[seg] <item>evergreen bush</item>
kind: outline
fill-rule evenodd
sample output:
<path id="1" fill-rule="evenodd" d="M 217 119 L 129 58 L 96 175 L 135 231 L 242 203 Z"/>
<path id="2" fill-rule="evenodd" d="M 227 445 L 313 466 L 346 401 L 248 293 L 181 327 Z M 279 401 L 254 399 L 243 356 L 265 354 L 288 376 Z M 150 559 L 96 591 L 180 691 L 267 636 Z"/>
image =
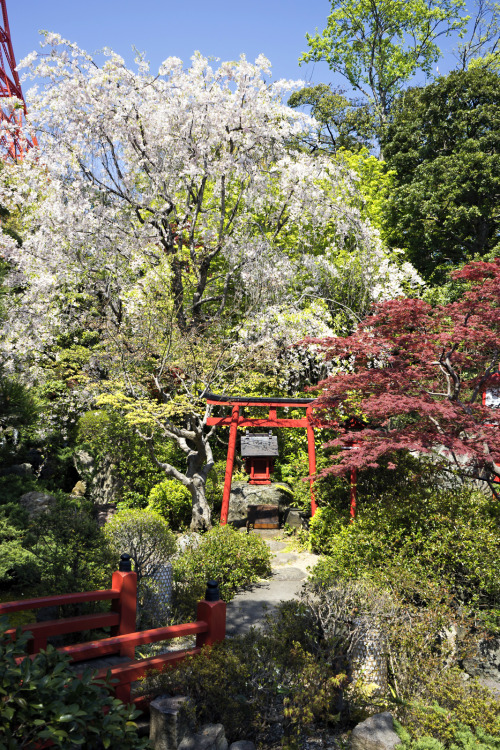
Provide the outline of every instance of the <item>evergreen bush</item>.
<path id="1" fill-rule="evenodd" d="M 192 618 L 198 601 L 204 597 L 207 580 L 218 580 L 222 600 L 227 601 L 231 600 L 239 588 L 257 581 L 261 578 L 270 575 L 271 569 L 270 565 L 271 553 L 264 541 L 257 536 L 242 534 L 230 526 L 215 526 L 202 537 L 194 536 L 181 555 L 173 560 L 174 582 L 174 601 L 179 619 Z"/>
<path id="2" fill-rule="evenodd" d="M 184 528 L 189 525 L 191 518 L 192 497 L 190 491 L 180 482 L 174 479 L 168 478 L 157 484 L 153 487 L 148 497 L 148 509 L 155 511 L 165 518 L 169 524 L 171 528 L 176 529 Z"/>
<path id="3" fill-rule="evenodd" d="M 30 634 L 17 629 L 15 642 L 6 633 L 6 624 L 3 620 L 0 629 L 0 750 L 31 749 L 44 746 L 48 743 L 57 748 L 79 747 L 94 750 L 102 748 L 119 748 L 123 750 L 139 750 L 148 746 L 148 741 L 138 737 L 136 725 L 132 721 L 140 713 L 110 695 L 111 687 L 108 680 L 95 680 L 89 668 L 80 677 L 68 668 L 69 658 L 49 646 L 46 651 L 42 651 L 31 660 L 25 651 Z M 18 664 L 16 660 L 22 656 L 26 657 Z"/>

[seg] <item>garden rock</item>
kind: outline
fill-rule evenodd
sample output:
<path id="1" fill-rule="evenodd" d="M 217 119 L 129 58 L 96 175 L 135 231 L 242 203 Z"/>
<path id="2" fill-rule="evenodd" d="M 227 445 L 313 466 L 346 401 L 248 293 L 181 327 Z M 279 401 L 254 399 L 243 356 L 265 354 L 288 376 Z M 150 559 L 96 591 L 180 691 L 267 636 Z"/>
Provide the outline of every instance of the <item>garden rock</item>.
<path id="1" fill-rule="evenodd" d="M 55 503 L 56 499 L 53 495 L 38 491 L 34 491 L 23 494 L 19 499 L 19 503 L 29 514 L 31 516 L 35 517 L 49 510 L 51 506 Z"/>
<path id="2" fill-rule="evenodd" d="M 228 523 L 238 528 L 246 525 L 248 505 L 274 505 L 279 507 L 280 520 L 284 518 L 285 510 L 289 507 L 293 494 L 291 488 L 284 483 L 273 483 L 266 485 L 252 485 L 245 481 L 232 482 L 228 514 Z"/>
<path id="3" fill-rule="evenodd" d="M 290 507 L 285 510 L 283 522 L 289 526 L 294 529 L 298 529 L 307 528 L 308 524 L 308 514 L 299 509 Z"/>
<path id="4" fill-rule="evenodd" d="M 182 741 L 193 733 L 194 726 L 189 717 L 193 715 L 192 702 L 187 696 L 161 696 L 150 702 L 150 731 L 149 738 L 154 750 L 176 750 Z"/>
<path id="5" fill-rule="evenodd" d="M 90 497 L 94 504 L 99 505 L 114 505 L 118 498 L 122 486 L 122 482 L 114 473 L 116 467 L 109 456 L 104 456 L 98 465 L 92 456 L 86 450 L 80 450 L 75 453 L 74 460 L 75 467 L 86 484 Z"/>
<path id="6" fill-rule="evenodd" d="M 229 746 L 229 750 L 255 750 L 255 745 L 253 742 L 246 740 L 241 740 L 234 742 Z"/>
<path id="7" fill-rule="evenodd" d="M 393 720 L 392 715 L 388 712 L 384 712 L 370 717 L 355 727 L 352 732 L 350 737 L 349 746 L 350 750 L 393 750 L 401 741 L 393 727 Z"/>
<path id="8" fill-rule="evenodd" d="M 203 727 L 200 732 L 185 738 L 178 746 L 178 750 L 228 750 L 228 743 L 225 735 L 225 731 L 222 724 L 208 724 Z"/>
<path id="9" fill-rule="evenodd" d="M 15 464 L 9 467 L 0 470 L 0 476 L 13 475 L 24 477 L 33 476 L 33 469 L 31 463 L 23 463 L 19 464 Z"/>
<path id="10" fill-rule="evenodd" d="M 95 506 L 95 517 L 100 528 L 104 527 L 107 522 L 113 517 L 117 511 L 116 504 L 112 503 L 113 504 L 103 504 Z"/>
<path id="11" fill-rule="evenodd" d="M 194 548 L 199 546 L 201 539 L 201 535 L 195 532 L 184 534 L 178 537 L 177 542 L 177 548 L 179 554 L 184 552 L 189 546 Z"/>
<path id="12" fill-rule="evenodd" d="M 86 488 L 86 482 L 79 480 L 72 489 L 70 494 L 74 497 L 83 497 L 85 496 Z"/>
<path id="13" fill-rule="evenodd" d="M 473 677 L 484 678 L 496 681 L 500 681 L 500 638 L 491 638 L 489 639 L 483 639 L 478 642 L 476 653 L 471 657 L 464 660 L 463 665 L 466 672 Z"/>

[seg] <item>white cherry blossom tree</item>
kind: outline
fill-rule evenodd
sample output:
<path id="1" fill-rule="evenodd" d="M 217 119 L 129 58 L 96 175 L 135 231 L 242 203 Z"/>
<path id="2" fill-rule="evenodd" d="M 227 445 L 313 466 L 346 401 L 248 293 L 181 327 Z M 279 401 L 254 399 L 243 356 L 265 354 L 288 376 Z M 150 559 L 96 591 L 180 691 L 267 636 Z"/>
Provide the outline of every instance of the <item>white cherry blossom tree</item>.
<path id="1" fill-rule="evenodd" d="M 43 54 L 32 53 L 23 63 L 30 77 L 47 81 L 43 89 L 30 94 L 30 119 L 37 129 L 40 151 L 32 150 L 1 188 L 0 203 L 29 208 L 23 244 L 5 239 L 3 255 L 9 259 L 24 288 L 5 339 L 4 355 L 19 356 L 27 337 L 42 350 L 58 327 L 75 322 L 98 327 L 116 368 L 122 367 L 121 406 L 132 416 L 134 402 L 142 410 L 138 425 L 148 442 L 154 462 L 190 489 L 193 499 L 193 528 L 208 528 L 211 516 L 205 497 L 205 482 L 213 462 L 206 422 L 209 411 L 200 411 L 195 390 L 209 386 L 221 357 L 216 356 L 208 369 L 185 367 L 182 378 L 183 406 L 172 403 L 172 392 L 161 379 L 174 360 L 171 346 L 161 346 L 161 338 L 187 346 L 206 339 L 211 330 L 224 331 L 222 350 L 230 351 L 226 334 L 234 329 L 235 310 L 262 314 L 268 305 L 285 305 L 297 297 L 297 273 L 319 264 L 323 250 L 365 253 L 378 242 L 375 232 L 355 208 L 356 178 L 347 168 L 321 152 L 312 155 L 297 148 L 300 134 L 315 131 L 315 121 L 281 103 L 300 82 L 270 81 L 270 64 L 262 55 L 252 64 L 244 58 L 214 66 L 197 52 L 186 70 L 179 58 L 167 58 L 155 75 L 141 56 L 134 72 L 113 52 L 104 49 L 102 65 L 73 44 L 54 34 L 46 34 Z M 157 460 L 148 424 L 179 445 L 188 458 L 186 471 Z M 147 395 L 142 386 L 133 383 L 123 363 L 141 358 L 151 366 L 158 408 L 143 409 Z M 383 272 L 375 276 L 400 287 L 397 267 L 380 251 Z M 147 337 L 151 349 L 141 350 Z"/>

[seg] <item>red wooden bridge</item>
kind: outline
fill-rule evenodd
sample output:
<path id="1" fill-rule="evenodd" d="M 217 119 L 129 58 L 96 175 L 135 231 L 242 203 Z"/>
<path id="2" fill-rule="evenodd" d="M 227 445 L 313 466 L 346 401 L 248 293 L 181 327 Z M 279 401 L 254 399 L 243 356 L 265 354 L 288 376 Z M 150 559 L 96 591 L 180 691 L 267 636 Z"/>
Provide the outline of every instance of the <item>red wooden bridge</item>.
<path id="1" fill-rule="evenodd" d="M 136 632 L 136 608 L 137 578 L 136 573 L 131 571 L 128 555 L 122 555 L 120 569 L 113 574 L 111 588 L 107 589 L 17 601 L 0 604 L 0 616 L 21 611 L 88 602 L 111 601 L 110 611 L 23 625 L 22 630 L 32 634 L 29 644 L 29 656 L 19 658 L 33 658 L 42 649 L 47 648 L 47 637 L 64 634 L 74 633 L 107 627 L 111 627 L 111 637 L 58 648 L 57 650 L 69 656 L 72 662 L 82 662 L 114 654 L 125 657 L 119 665 L 96 671 L 96 678 L 103 679 L 109 671 L 115 682 L 114 690 L 116 697 L 126 703 L 131 703 L 131 683 L 143 677 L 147 670 L 156 669 L 175 664 L 187 657 L 200 653 L 202 647 L 224 640 L 226 627 L 226 603 L 220 600 L 217 583 L 209 582 L 204 600 L 200 601 L 197 608 L 197 620 L 193 622 Z M 149 658 L 135 660 L 135 647 L 145 644 L 196 635 L 196 644 L 194 648 L 173 651 Z M 144 708 L 145 697 L 138 697 L 132 702 Z M 7 632 L 14 638 L 16 630 L 12 629 Z"/>

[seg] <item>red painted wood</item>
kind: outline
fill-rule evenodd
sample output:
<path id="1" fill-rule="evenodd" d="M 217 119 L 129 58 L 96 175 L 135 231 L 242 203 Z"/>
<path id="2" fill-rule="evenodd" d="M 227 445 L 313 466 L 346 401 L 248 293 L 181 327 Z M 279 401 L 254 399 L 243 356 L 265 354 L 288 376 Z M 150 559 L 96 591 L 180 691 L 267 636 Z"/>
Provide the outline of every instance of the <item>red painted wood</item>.
<path id="1" fill-rule="evenodd" d="M 213 644 L 224 640 L 226 631 L 226 603 L 221 600 L 214 602 L 203 600 L 198 603 L 197 610 L 197 618 L 206 622 L 208 626 L 206 632 L 199 633 L 196 638 L 196 646 L 200 647 Z"/>
<path id="2" fill-rule="evenodd" d="M 223 526 L 227 523 L 231 486 L 235 452 L 236 447 L 237 429 L 240 420 L 239 413 L 239 406 L 235 404 L 232 408 L 232 413 L 230 423 L 230 429 L 226 467 L 220 522 Z"/>
<path id="3" fill-rule="evenodd" d="M 308 422 L 306 418 L 289 419 L 283 418 L 272 419 L 266 418 L 252 418 L 240 417 L 238 424 L 239 427 L 297 427 L 307 428 Z M 209 417 L 207 420 L 207 425 L 212 426 L 230 426 L 232 423 L 232 417 L 227 416 L 223 417 Z"/>
<path id="4" fill-rule="evenodd" d="M 199 621 L 195 622 L 136 632 L 120 636 L 102 639 L 60 648 L 59 651 L 71 657 L 73 662 L 100 657 L 117 652 L 123 644 L 136 646 L 154 642 L 203 633 L 207 631 L 208 625 L 206 621 Z"/>
<path id="5" fill-rule="evenodd" d="M 285 403 L 276 401 L 275 403 L 271 401 L 264 403 L 250 399 L 243 401 L 238 401 L 238 406 L 241 407 L 253 406 L 263 408 L 273 407 L 274 408 L 309 408 L 308 406 L 302 403 L 292 401 Z M 228 407 L 233 405 L 231 401 L 222 401 L 214 399 L 207 399 L 208 404 L 225 406 Z"/>
<path id="6" fill-rule="evenodd" d="M 197 655 L 202 651 L 199 647 L 187 650 L 183 650 L 178 652 L 171 652 L 139 661 L 131 661 L 130 663 L 106 669 L 100 670 L 96 675 L 96 679 L 104 679 L 109 671 L 113 680 L 117 680 L 118 684 L 115 689 L 116 697 L 126 703 L 131 703 L 130 687 L 130 683 L 140 679 L 148 669 L 160 669 L 163 667 L 173 665 L 181 661 L 187 657 Z"/>
<path id="7" fill-rule="evenodd" d="M 114 571 L 112 579 L 112 589 L 118 589 L 120 593 L 118 599 L 113 600 L 112 605 L 112 611 L 117 613 L 119 617 L 118 623 L 111 631 L 111 636 L 119 636 L 136 632 L 137 583 L 137 576 L 135 572 L 129 571 Z M 134 646 L 126 642 L 120 646 L 120 655 L 134 658 Z"/>
<path id="8" fill-rule="evenodd" d="M 50 620 L 42 623 L 28 624 L 21 627 L 23 632 L 29 631 L 35 636 L 50 636 L 95 629 L 95 628 L 112 626 L 118 624 L 118 614 L 109 612 L 107 613 L 99 613 L 68 618 Z"/>
<path id="9" fill-rule="evenodd" d="M 0 604 L 0 615 L 6 614 L 19 611 L 28 610 L 51 606 L 84 603 L 82 602 L 109 600 L 118 598 L 120 594 L 120 590 L 110 589 L 61 595 L 14 601 Z"/>
<path id="10" fill-rule="evenodd" d="M 306 411 L 307 417 L 307 433 L 308 449 L 309 471 L 310 477 L 316 474 L 316 459 L 315 446 L 314 431 L 312 425 L 312 408 L 308 407 Z M 315 500 L 314 489 L 314 481 L 311 477 L 310 482 L 311 512 L 311 516 L 314 516 L 317 509 L 317 504 Z"/>

